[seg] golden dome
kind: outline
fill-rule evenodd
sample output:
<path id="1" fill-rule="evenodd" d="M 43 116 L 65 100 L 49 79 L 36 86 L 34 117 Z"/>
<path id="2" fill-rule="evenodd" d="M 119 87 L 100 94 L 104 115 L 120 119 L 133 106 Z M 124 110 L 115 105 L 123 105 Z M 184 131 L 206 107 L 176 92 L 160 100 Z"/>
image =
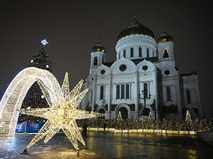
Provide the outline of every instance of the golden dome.
<path id="1" fill-rule="evenodd" d="M 99 36 L 98 43 L 92 48 L 92 52 L 101 52 L 105 53 L 106 50 L 105 49 L 102 45 L 100 41 L 100 34 Z"/>
<path id="2" fill-rule="evenodd" d="M 118 40 L 128 35 L 141 34 L 150 36 L 155 39 L 153 32 L 148 28 L 139 23 L 136 19 L 136 14 L 134 17 L 134 21 L 122 31 L 120 33 L 118 37 Z"/>
<path id="3" fill-rule="evenodd" d="M 163 33 L 161 35 L 157 40 L 157 44 L 162 42 L 166 42 L 170 41 L 173 42 L 173 40 L 172 36 L 171 36 L 165 32 L 165 30 L 163 27 Z"/>

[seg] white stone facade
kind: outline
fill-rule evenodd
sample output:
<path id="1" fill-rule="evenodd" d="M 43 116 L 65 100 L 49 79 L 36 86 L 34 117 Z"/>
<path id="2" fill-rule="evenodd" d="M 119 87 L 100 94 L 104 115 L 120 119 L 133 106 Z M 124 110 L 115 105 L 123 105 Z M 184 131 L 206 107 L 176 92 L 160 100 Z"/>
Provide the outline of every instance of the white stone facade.
<path id="1" fill-rule="evenodd" d="M 85 109 L 98 112 L 106 113 L 105 119 L 116 119 L 120 110 L 121 110 L 123 118 L 138 119 L 141 115 L 148 116 L 147 112 L 151 111 L 155 119 L 184 119 L 186 110 L 189 110 L 193 119 L 202 118 L 202 113 L 199 92 L 197 75 L 193 73 L 186 75 L 180 75 L 177 69 L 175 67 L 174 48 L 174 41 L 169 41 L 161 42 L 157 44 L 155 39 L 151 36 L 140 34 L 135 34 L 133 35 L 128 35 L 119 39 L 116 45 L 116 61 L 109 63 L 105 63 L 105 52 L 101 51 L 96 51 L 91 53 L 91 58 L 90 73 L 86 79 L 84 86 L 84 89 L 89 88 L 89 92 L 86 96 L 81 104 L 81 109 Z M 144 92 L 148 92 L 144 101 Z"/>

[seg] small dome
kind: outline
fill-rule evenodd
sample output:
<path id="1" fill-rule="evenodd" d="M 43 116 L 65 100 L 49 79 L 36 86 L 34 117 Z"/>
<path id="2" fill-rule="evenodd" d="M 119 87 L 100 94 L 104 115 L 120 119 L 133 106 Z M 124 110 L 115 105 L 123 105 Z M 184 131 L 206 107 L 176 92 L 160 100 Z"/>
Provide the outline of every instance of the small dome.
<path id="1" fill-rule="evenodd" d="M 173 40 L 172 36 L 171 36 L 165 32 L 165 29 L 163 29 L 163 33 L 161 35 L 157 40 L 157 43 L 166 42 L 170 41 L 173 42 Z"/>
<path id="2" fill-rule="evenodd" d="M 134 21 L 122 31 L 120 33 L 118 37 L 118 40 L 128 35 L 141 34 L 150 36 L 155 39 L 153 32 L 148 28 L 139 23 L 136 19 L 136 16 L 134 16 Z"/>
<path id="3" fill-rule="evenodd" d="M 98 43 L 92 48 L 92 52 L 101 52 L 105 53 L 106 50 L 105 49 L 102 45 L 100 41 L 100 37 L 99 36 Z"/>

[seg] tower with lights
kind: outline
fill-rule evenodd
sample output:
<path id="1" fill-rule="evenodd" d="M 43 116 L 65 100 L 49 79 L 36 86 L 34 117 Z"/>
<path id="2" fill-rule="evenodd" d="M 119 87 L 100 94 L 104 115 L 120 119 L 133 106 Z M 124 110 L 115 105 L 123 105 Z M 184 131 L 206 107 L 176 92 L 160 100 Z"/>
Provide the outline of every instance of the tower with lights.
<path id="1" fill-rule="evenodd" d="M 31 87 L 26 95 L 22 105 L 22 108 L 30 109 L 33 108 L 43 108 L 48 107 L 48 106 L 47 102 L 37 82 L 35 82 Z M 45 39 L 40 42 L 44 45 L 43 46 L 37 55 L 33 56 L 33 59 L 31 60 L 30 67 L 35 67 L 47 70 L 51 72 L 52 72 L 52 62 L 48 60 L 48 56 L 45 47 L 48 43 Z M 20 114 L 18 121 L 19 122 L 24 122 L 24 121 L 36 123 L 41 122 L 45 122 L 46 120 L 42 118 L 38 117 L 30 116 L 26 115 L 22 115 Z"/>
<path id="2" fill-rule="evenodd" d="M 102 45 L 100 39 L 100 35 L 99 33 L 99 38 L 97 43 L 92 49 L 91 58 L 90 73 L 94 71 L 95 70 L 104 63 L 105 63 L 105 51 L 106 51 L 104 47 Z"/>

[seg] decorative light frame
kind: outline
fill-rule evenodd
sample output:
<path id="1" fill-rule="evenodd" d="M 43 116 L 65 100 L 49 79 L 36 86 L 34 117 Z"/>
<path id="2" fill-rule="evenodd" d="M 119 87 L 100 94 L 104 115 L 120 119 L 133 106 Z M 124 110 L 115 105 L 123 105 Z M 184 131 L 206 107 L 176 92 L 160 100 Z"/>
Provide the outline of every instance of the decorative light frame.
<path id="1" fill-rule="evenodd" d="M 33 83 L 39 79 L 40 80 L 51 90 L 50 93 L 50 99 L 51 103 L 56 103 L 59 98 L 60 100 L 62 92 L 61 88 L 57 80 L 52 73 L 46 70 L 41 69 L 33 67 L 28 67 L 19 72 L 14 78 L 9 85 L 6 90 L 1 100 L 0 105 L 0 137 L 9 137 L 14 136 L 18 117 L 22 103 L 26 94 Z"/>
<path id="2" fill-rule="evenodd" d="M 1 126 L 3 127 L 2 132 L 0 130 L 0 136 L 13 136 L 14 134 L 18 116 L 21 105 L 23 101 L 24 97 L 31 86 L 36 80 L 39 85 L 50 108 L 39 108 L 25 109 L 21 109 L 21 114 L 31 115 L 48 119 L 47 121 L 36 135 L 28 145 L 26 149 L 30 148 L 32 146 L 41 139 L 46 136 L 44 141 L 45 145 L 61 128 L 66 135 L 73 145 L 76 150 L 79 150 L 78 143 L 78 139 L 86 147 L 85 141 L 84 141 L 76 123 L 76 119 L 80 119 L 105 116 L 105 114 L 101 114 L 77 109 L 78 106 L 89 89 L 87 89 L 80 93 L 81 88 L 83 84 L 83 80 L 82 79 L 70 93 L 69 88 L 69 83 L 68 72 L 66 74 L 61 88 L 58 82 L 54 76 L 48 71 L 40 69 L 34 67 L 30 67 L 21 71 L 13 80 L 7 89 L 1 101 L 0 106 L 0 123 L 4 123 Z"/>

